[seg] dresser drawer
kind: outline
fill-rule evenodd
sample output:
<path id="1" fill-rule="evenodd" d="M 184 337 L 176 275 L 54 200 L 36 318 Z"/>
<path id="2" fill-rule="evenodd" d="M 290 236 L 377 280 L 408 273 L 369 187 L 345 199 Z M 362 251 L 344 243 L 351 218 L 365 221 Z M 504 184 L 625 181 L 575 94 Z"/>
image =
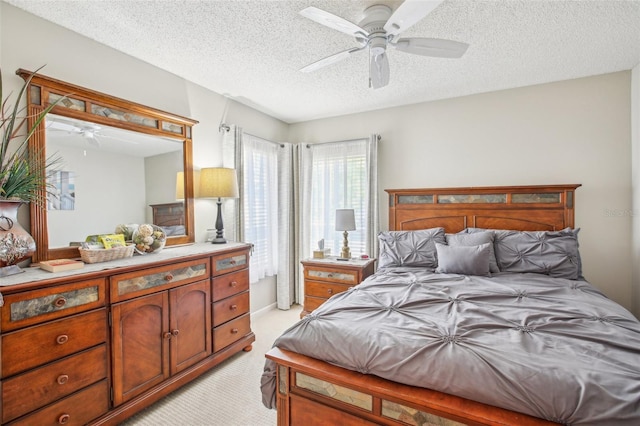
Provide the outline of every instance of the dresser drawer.
<path id="1" fill-rule="evenodd" d="M 209 277 L 209 258 L 204 258 L 195 261 L 181 262 L 155 268 L 146 269 L 117 275 L 111 277 L 111 302 L 117 302 L 152 293 L 160 290 L 167 289 L 192 282 L 196 282 Z"/>
<path id="2" fill-rule="evenodd" d="M 94 348 L 13 377 L 2 382 L 2 419 L 3 423 L 7 422 L 57 400 L 107 377 L 107 355 L 106 344 Z"/>
<path id="3" fill-rule="evenodd" d="M 249 270 L 244 270 L 221 276 L 216 277 L 213 279 L 212 290 L 213 301 L 218 301 L 225 298 L 248 290 L 249 288 Z"/>
<path id="4" fill-rule="evenodd" d="M 345 291 L 352 287 L 351 285 L 339 284 L 324 282 L 320 282 L 305 280 L 305 295 L 311 296 L 320 297 L 327 299 L 334 295 Z"/>
<path id="5" fill-rule="evenodd" d="M 86 280 L 54 287 L 7 295 L 4 297 L 5 305 L 1 310 L 1 328 L 3 332 L 9 331 L 55 319 L 105 306 L 105 279 Z"/>
<path id="6" fill-rule="evenodd" d="M 213 275 L 216 276 L 227 273 L 246 268 L 249 266 L 249 254 L 247 250 L 240 252 L 234 252 L 213 257 L 212 262 Z"/>
<path id="7" fill-rule="evenodd" d="M 103 343 L 107 340 L 108 321 L 107 320 L 107 310 L 103 308 L 96 311 L 76 315 L 63 319 L 9 333 L 3 334 L 1 344 L 2 354 L 2 378 L 30 369 Z"/>
<path id="8" fill-rule="evenodd" d="M 304 271 L 304 277 L 311 280 L 322 281 L 355 285 L 359 284 L 359 275 L 357 270 L 343 270 L 333 267 L 327 267 L 317 266 L 313 266 L 305 266 Z"/>
<path id="9" fill-rule="evenodd" d="M 249 312 L 250 299 L 249 292 L 245 292 L 215 303 L 213 309 L 213 323 L 214 327 L 222 324 L 232 319 Z"/>
<path id="10" fill-rule="evenodd" d="M 23 417 L 9 425 L 40 426 L 55 426 L 59 425 L 72 426 L 78 426 L 85 425 L 108 411 L 109 405 L 109 387 L 106 379 L 80 391 L 71 395 L 30 415 Z"/>
<path id="11" fill-rule="evenodd" d="M 223 325 L 214 328 L 214 353 L 235 342 L 251 332 L 250 325 L 250 314 L 247 314 L 228 322 Z"/>

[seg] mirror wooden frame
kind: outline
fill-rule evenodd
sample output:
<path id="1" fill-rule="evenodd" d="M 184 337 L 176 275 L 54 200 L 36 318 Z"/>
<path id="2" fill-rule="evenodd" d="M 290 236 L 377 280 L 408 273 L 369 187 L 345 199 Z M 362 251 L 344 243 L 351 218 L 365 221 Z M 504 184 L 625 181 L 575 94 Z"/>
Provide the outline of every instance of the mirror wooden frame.
<path id="1" fill-rule="evenodd" d="M 185 235 L 167 237 L 166 245 L 189 244 L 195 242 L 192 142 L 192 128 L 198 121 L 183 117 L 58 80 L 19 68 L 15 73 L 25 80 L 32 76 L 27 93 L 27 121 L 30 128 L 47 106 L 62 98 L 50 112 L 59 115 L 124 129 L 183 141 L 183 163 L 185 192 L 184 205 Z M 31 233 L 36 243 L 36 252 L 32 257 L 32 262 L 64 258 L 78 258 L 79 254 L 77 247 L 49 248 L 49 242 L 46 204 L 30 203 L 30 217 Z M 38 157 L 38 161 L 45 162 L 47 157 L 46 150 L 45 120 L 42 120 L 37 130 L 33 135 L 28 144 L 30 152 Z M 46 191 L 43 187 L 41 197 L 46 198 Z M 104 111 L 112 112 L 115 118 L 108 116 Z"/>

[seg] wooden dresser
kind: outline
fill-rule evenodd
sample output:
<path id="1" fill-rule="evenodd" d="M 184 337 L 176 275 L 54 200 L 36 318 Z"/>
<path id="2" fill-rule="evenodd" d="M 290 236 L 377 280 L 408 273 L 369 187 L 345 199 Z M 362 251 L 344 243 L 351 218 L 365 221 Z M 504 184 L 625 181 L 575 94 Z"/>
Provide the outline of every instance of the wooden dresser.
<path id="1" fill-rule="evenodd" d="M 366 278 L 374 272 L 375 259 L 353 259 L 346 261 L 339 261 L 334 258 L 327 258 L 323 259 L 310 259 L 301 262 L 304 268 L 304 308 L 300 315 L 301 318 L 309 314 L 327 300 L 334 295 L 343 292 L 352 287 L 360 283 Z"/>
<path id="2" fill-rule="evenodd" d="M 159 253 L 86 266 L 79 270 L 51 273 L 33 267 L 22 274 L 1 278 L 0 287 L 5 304 L 0 308 L 1 346 L 0 368 L 2 396 L 1 424 L 32 425 L 52 425 L 117 424 L 242 350 L 250 351 L 255 338 L 250 325 L 249 300 L 249 244 L 231 243 L 225 245 L 195 244 L 190 246 L 166 248 Z"/>

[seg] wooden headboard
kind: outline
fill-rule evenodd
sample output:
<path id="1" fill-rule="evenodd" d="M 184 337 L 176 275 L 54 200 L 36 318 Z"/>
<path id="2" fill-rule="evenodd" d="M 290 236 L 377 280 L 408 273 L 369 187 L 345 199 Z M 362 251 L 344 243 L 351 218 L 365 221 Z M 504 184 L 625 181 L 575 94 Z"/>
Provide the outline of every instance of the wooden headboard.
<path id="1" fill-rule="evenodd" d="M 185 225 L 184 204 L 181 200 L 181 202 L 158 204 L 151 205 L 153 216 L 153 224 L 163 227 Z"/>
<path id="2" fill-rule="evenodd" d="M 473 187 L 409 189 L 393 189 L 385 190 L 389 195 L 389 230 L 411 230 L 444 227 L 447 233 L 456 233 L 467 227 L 474 227 L 490 229 L 508 229 L 525 231 L 548 230 L 559 230 L 569 227 L 574 228 L 574 217 L 575 191 L 581 184 L 568 184 L 564 185 Z"/>

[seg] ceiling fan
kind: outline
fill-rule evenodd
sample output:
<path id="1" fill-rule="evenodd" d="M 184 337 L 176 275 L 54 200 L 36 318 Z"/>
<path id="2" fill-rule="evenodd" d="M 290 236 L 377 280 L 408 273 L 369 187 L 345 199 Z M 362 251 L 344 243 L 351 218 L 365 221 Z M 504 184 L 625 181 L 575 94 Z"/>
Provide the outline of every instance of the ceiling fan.
<path id="1" fill-rule="evenodd" d="M 331 13 L 314 7 L 308 7 L 302 10 L 300 14 L 316 22 L 331 28 L 353 36 L 360 46 L 349 49 L 327 57 L 304 67 L 299 71 L 306 72 L 311 72 L 345 59 L 355 53 L 369 48 L 369 86 L 375 89 L 386 86 L 389 82 L 390 70 L 386 52 L 388 45 L 400 51 L 424 56 L 446 58 L 460 58 L 467 50 L 468 44 L 446 39 L 411 37 L 413 38 L 397 38 L 400 34 L 428 15 L 433 10 L 444 0 L 427 1 L 423 0 L 405 0 L 393 13 L 390 7 L 381 4 L 368 7 L 364 12 L 364 17 L 357 25 Z"/>

